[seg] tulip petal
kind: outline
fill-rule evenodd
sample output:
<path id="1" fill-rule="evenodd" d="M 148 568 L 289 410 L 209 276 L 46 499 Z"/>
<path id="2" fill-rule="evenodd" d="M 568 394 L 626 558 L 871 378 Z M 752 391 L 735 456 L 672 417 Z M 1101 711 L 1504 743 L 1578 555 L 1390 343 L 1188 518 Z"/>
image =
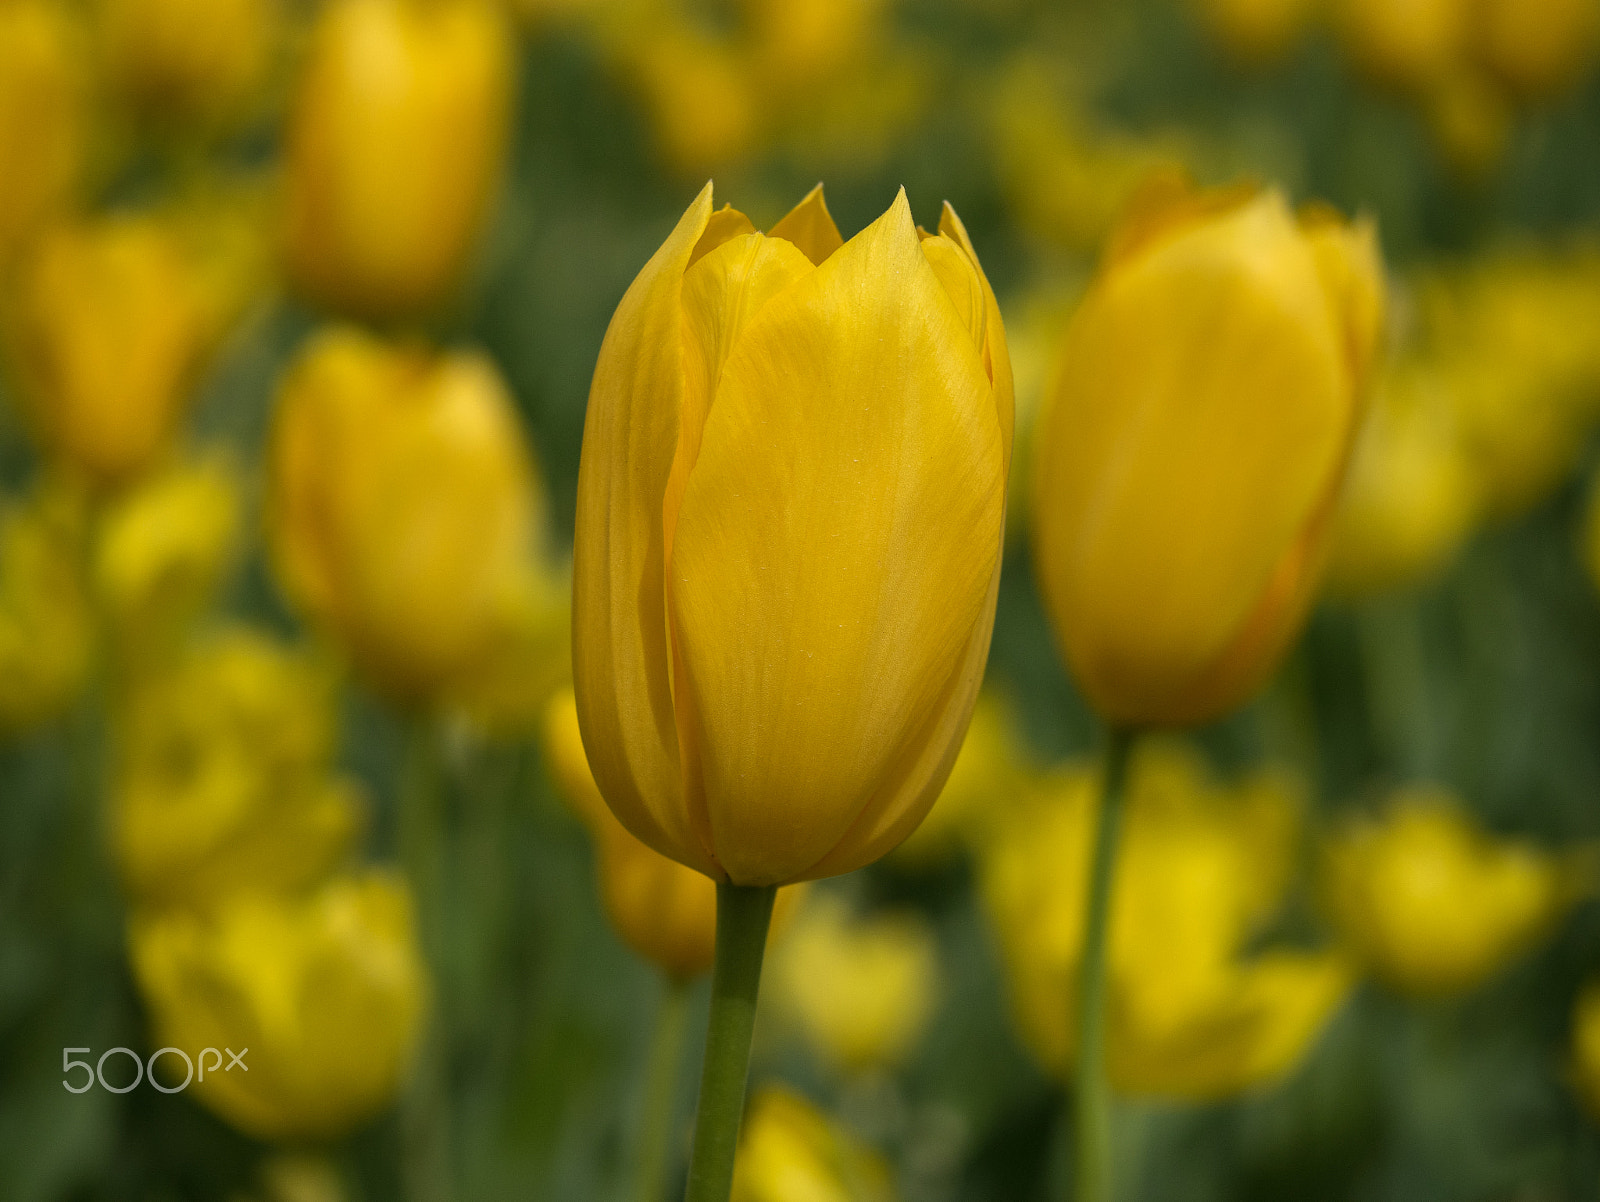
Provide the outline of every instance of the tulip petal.
<path id="1" fill-rule="evenodd" d="M 823 186 L 820 182 L 804 199 L 769 231 L 769 236 L 783 238 L 797 246 L 814 264 L 819 265 L 845 243 L 827 209 L 823 193 Z"/>
<path id="2" fill-rule="evenodd" d="M 946 201 L 942 208 L 939 229 L 940 234 L 957 242 L 969 257 L 980 281 L 986 303 L 986 314 L 983 350 L 986 368 L 994 387 L 1008 470 L 1014 429 L 1014 381 L 1004 327 L 997 300 L 964 225 L 952 206 Z"/>
<path id="3" fill-rule="evenodd" d="M 700 259 L 732 238 L 757 232 L 753 224 L 745 214 L 735 209 L 730 204 L 726 204 L 712 214 L 689 259 L 689 266 L 694 266 Z"/>
<path id="4" fill-rule="evenodd" d="M 1100 711 L 1112 721 L 1188 721 L 1207 716 L 1187 691 L 1247 629 L 1258 601 L 1276 577 L 1295 588 L 1285 560 L 1331 496 L 1349 442 L 1351 389 L 1343 326 L 1335 320 L 1313 258 L 1277 194 L 1266 194 L 1230 215 L 1160 241 L 1104 274 L 1069 328 L 1061 385 L 1041 432 L 1036 525 L 1040 577 L 1078 677 Z"/>
<path id="5" fill-rule="evenodd" d="M 888 212 L 812 273 L 780 294 L 748 325 L 726 362 L 679 516 L 670 573 L 673 627 L 686 676 L 678 682 L 678 703 L 693 709 L 704 803 L 717 859 L 729 879 L 745 885 L 795 880 L 830 853 L 861 815 L 898 790 L 929 751 L 926 737 L 945 720 L 954 679 L 969 667 L 972 640 L 992 592 L 1003 517 L 1003 447 L 988 380 L 948 297 L 921 253 L 903 192 Z"/>
<path id="6" fill-rule="evenodd" d="M 681 862 L 716 876 L 715 864 L 692 829 L 684 806 L 664 603 L 662 503 L 676 449 L 683 388 L 681 288 L 683 273 L 711 218 L 711 184 L 707 185 L 625 294 L 605 335 L 590 393 L 578 487 L 574 567 L 574 676 L 583 740 L 596 781 L 615 815 L 642 841 Z"/>

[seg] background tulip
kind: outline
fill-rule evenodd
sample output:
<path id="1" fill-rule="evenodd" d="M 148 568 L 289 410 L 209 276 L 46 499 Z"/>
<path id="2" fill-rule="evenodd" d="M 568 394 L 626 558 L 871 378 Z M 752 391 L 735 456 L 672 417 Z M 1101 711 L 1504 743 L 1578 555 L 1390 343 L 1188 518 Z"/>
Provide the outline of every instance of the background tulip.
<path id="1" fill-rule="evenodd" d="M 1067 332 L 1059 380 L 1039 432 L 1034 519 L 1035 567 L 1059 643 L 1090 703 L 1110 723 L 1127 726 L 1195 724 L 1228 712 L 1257 689 L 1296 630 L 1315 591 L 1327 532 L 1358 420 L 1382 308 L 1382 281 L 1372 231 L 1318 215 L 1297 223 L 1276 194 L 1159 195 L 1131 213 Z"/>
<path id="2" fill-rule="evenodd" d="M 82 39 L 65 7 L 46 0 L 18 0 L 0 6 L 0 180 L 6 181 L 0 192 L 0 266 L 6 265 L 30 234 L 71 200 L 82 170 L 86 139 L 84 106 L 88 82 L 82 69 Z"/>
<path id="3" fill-rule="evenodd" d="M 238 115 L 244 101 L 265 82 L 281 20 L 278 0 L 97 0 L 99 31 L 108 74 L 134 106 L 148 116 L 170 122 L 195 121 L 204 125 Z"/>
<path id="4" fill-rule="evenodd" d="M 511 41 L 501 13 L 486 0 L 336 0 L 322 9 L 312 34 L 289 133 L 285 236 L 288 266 L 295 283 L 315 301 L 336 310 L 379 319 L 405 318 L 438 304 L 461 278 L 501 171 L 511 94 Z"/>
<path id="5" fill-rule="evenodd" d="M 632 285 L 611 321 L 591 389 L 579 483 L 574 592 L 574 664 L 579 716 L 595 777 L 609 805 L 636 836 L 676 860 L 734 884 L 767 885 L 843 872 L 879 857 L 913 830 L 943 785 L 977 694 L 995 609 L 1011 421 L 1011 382 L 999 312 L 957 217 L 946 207 L 938 235 L 919 238 L 903 193 L 881 219 L 844 244 L 817 190 L 764 237 L 736 210 L 713 212 L 709 185 Z"/>

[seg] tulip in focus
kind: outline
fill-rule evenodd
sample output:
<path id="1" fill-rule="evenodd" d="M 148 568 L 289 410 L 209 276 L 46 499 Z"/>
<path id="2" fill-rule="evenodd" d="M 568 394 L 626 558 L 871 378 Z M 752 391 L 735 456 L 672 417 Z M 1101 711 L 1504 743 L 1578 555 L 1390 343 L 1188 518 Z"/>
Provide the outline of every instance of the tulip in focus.
<path id="1" fill-rule="evenodd" d="M 194 1056 L 205 1047 L 247 1049 L 247 1071 L 209 1071 L 188 1090 L 233 1126 L 256 1139 L 280 1142 L 332 1141 L 341 1137 L 388 1105 L 404 1078 L 420 1033 L 426 984 L 413 930 L 410 899 L 402 885 L 378 872 L 333 881 L 310 898 L 293 903 L 241 897 L 204 916 L 185 912 L 136 915 L 129 923 L 130 954 L 158 1045 L 178 1047 Z"/>
<path id="2" fill-rule="evenodd" d="M 1296 220 L 1278 192 L 1175 193 L 1162 189 L 1131 210 L 1067 332 L 1059 380 L 1038 432 L 1033 522 L 1036 571 L 1059 643 L 1091 705 L 1113 726 L 1194 726 L 1227 713 L 1256 692 L 1295 633 L 1315 592 L 1335 505 L 1359 419 L 1383 309 L 1383 281 L 1373 231 L 1319 211 Z"/>
<path id="3" fill-rule="evenodd" d="M 1587 855 L 1561 857 L 1520 842 L 1494 839 L 1475 826 L 1451 796 L 1438 789 L 1420 788 L 1399 792 L 1383 820 L 1352 823 L 1330 840 L 1324 852 L 1323 889 L 1328 911 L 1351 949 L 1381 981 L 1400 992 L 1421 999 L 1445 998 L 1472 990 L 1538 943 L 1591 885 Z"/>
<path id="4" fill-rule="evenodd" d="M 935 939 L 925 920 L 912 912 L 854 916 L 838 896 L 812 896 L 799 916 L 772 965 L 771 986 L 780 1007 L 787 1010 L 809 1040 L 837 1070 L 848 1075 L 893 1068 L 903 1062 L 925 1030 L 937 994 L 939 974 Z"/>
<path id="5" fill-rule="evenodd" d="M 64 6 L 49 0 L 13 0 L 0 6 L 0 181 L 0 265 L 6 265 L 31 235 L 69 202 L 78 183 L 84 154 L 86 73 L 80 67 L 84 56 L 78 32 Z"/>
<path id="6" fill-rule="evenodd" d="M 97 0 L 100 33 L 106 69 L 121 95 L 144 113 L 161 120 L 212 123 L 237 115 L 243 104 L 265 83 L 280 24 L 279 0 Z"/>
<path id="7" fill-rule="evenodd" d="M 186 406 L 209 338 L 199 283 L 169 229 L 153 219 L 139 216 L 115 216 L 57 229 L 41 240 L 23 273 L 7 323 L 9 351 L 27 416 L 49 453 L 100 482 L 120 480 L 148 466 L 166 446 Z"/>
<path id="8" fill-rule="evenodd" d="M 890 1202 L 895 1196 L 888 1167 L 879 1155 L 851 1137 L 805 1099 L 783 1088 L 767 1087 L 753 1097 L 738 1150 L 731 1202 Z"/>
<path id="9" fill-rule="evenodd" d="M 332 0 L 318 13 L 287 139 L 286 248 L 290 276 L 314 301 L 336 310 L 373 319 L 404 319 L 438 305 L 459 281 L 489 209 L 503 165 L 512 94 L 513 45 L 503 17 L 489 0 Z"/>
<path id="10" fill-rule="evenodd" d="M 247 629 L 233 629 L 204 639 L 179 663 L 135 685 L 119 709 L 116 730 L 118 754 L 111 791 L 114 845 L 124 880 L 135 901 L 148 906 L 208 906 L 234 894 L 291 894 L 320 882 L 349 852 L 363 822 L 358 790 L 350 780 L 334 775 L 334 681 L 308 658 Z"/>
<path id="11" fill-rule="evenodd" d="M 0 513 L 0 731 L 11 733 L 26 730 L 63 715 L 78 696 L 88 676 L 94 642 L 92 609 L 79 577 L 83 523 L 71 499 L 47 488 L 24 504 L 8 504 Z"/>
<path id="12" fill-rule="evenodd" d="M 1443 568 L 1467 538 L 1478 512 L 1477 483 L 1472 464 L 1455 429 L 1449 385 L 1429 363 L 1407 362 L 1388 370 L 1380 382 L 1373 411 L 1361 435 L 1335 522 L 1327 580 L 1330 593 L 1357 597 L 1402 589 L 1422 582 Z"/>
<path id="13" fill-rule="evenodd" d="M 1282 1078 L 1304 1055 L 1348 992 L 1351 973 L 1337 954 L 1272 946 L 1251 950 L 1263 927 L 1279 909 L 1292 880 L 1298 827 L 1298 792 L 1270 773 L 1231 788 L 1213 784 L 1192 752 L 1148 740 L 1134 753 L 1109 926 L 1108 1070 L 1113 1086 L 1128 1094 L 1192 1101 L 1226 1097 Z M 1091 850 L 1100 789 L 1093 773 L 1073 767 L 1042 785 L 1031 807 L 1016 814 L 983 857 L 982 893 L 998 934 L 1015 1014 L 1026 1044 L 1049 1070 L 1064 1074 L 1076 1060 L 1075 1026 Z"/>
<path id="14" fill-rule="evenodd" d="M 844 243 L 817 189 L 765 236 L 729 207 L 714 213 L 709 184 L 631 286 L 609 325 L 590 394 L 579 479 L 574 571 L 574 676 L 584 744 L 605 801 L 634 835 L 669 857 L 733 885 L 765 886 L 842 873 L 876 860 L 910 834 L 933 804 L 956 757 L 983 672 L 996 603 L 1012 410 L 1010 371 L 998 309 L 959 219 L 947 205 L 937 235 L 916 230 L 903 192 L 880 219 Z"/>
<path id="15" fill-rule="evenodd" d="M 527 597 L 534 532 L 542 523 L 539 490 L 511 398 L 490 361 L 476 353 L 439 354 L 378 340 L 352 328 L 332 328 L 315 337 L 290 368 L 281 386 L 269 453 L 269 536 L 281 585 L 306 613 L 339 641 L 367 677 L 393 697 L 412 704 L 430 700 L 493 653 Z"/>

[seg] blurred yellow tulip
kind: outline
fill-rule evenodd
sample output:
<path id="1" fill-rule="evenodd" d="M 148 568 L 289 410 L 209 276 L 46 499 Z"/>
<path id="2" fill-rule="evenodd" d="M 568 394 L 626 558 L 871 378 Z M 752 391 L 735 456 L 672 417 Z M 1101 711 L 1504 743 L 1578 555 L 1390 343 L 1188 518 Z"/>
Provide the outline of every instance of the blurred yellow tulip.
<path id="1" fill-rule="evenodd" d="M 913 911 L 853 915 L 841 898 L 826 894 L 809 898 L 776 954 L 768 984 L 778 1009 L 787 1012 L 809 1040 L 837 1070 L 849 1074 L 896 1067 L 913 1051 L 929 1020 L 940 983 L 936 943 L 928 923 Z"/>
<path id="2" fill-rule="evenodd" d="M 410 899 L 403 885 L 379 872 L 334 881 L 309 898 L 295 903 L 239 897 L 205 916 L 181 911 L 136 915 L 129 923 L 130 953 L 157 1042 L 198 1057 L 204 1048 L 249 1050 L 241 1066 L 211 1065 L 189 1090 L 233 1126 L 258 1139 L 281 1142 L 328 1141 L 342 1136 L 389 1104 L 406 1072 L 421 1029 L 426 983 L 415 939 Z M 176 1057 L 162 1059 L 161 1069 L 175 1071 Z"/>
<path id="3" fill-rule="evenodd" d="M 417 347 L 386 343 L 352 328 L 338 327 L 315 336 L 289 369 L 281 385 L 269 452 L 269 536 L 281 584 L 296 603 L 340 641 L 369 679 L 403 703 L 431 701 L 465 671 L 478 668 L 527 599 L 534 532 L 542 523 L 542 499 L 512 401 L 492 364 L 479 353 L 435 354 Z"/>
<path id="4" fill-rule="evenodd" d="M 1415 586 L 1444 567 L 1466 538 L 1478 513 L 1477 483 L 1472 464 L 1456 432 L 1448 382 L 1427 362 L 1407 361 L 1389 368 L 1380 379 L 1373 410 L 1361 435 L 1335 521 L 1327 580 L 1328 591 L 1344 596 L 1362 596 Z"/>
<path id="5" fill-rule="evenodd" d="M 1195 0 L 1199 15 L 1213 36 L 1234 59 L 1246 65 L 1259 65 L 1282 59 L 1292 50 L 1312 16 L 1317 0 Z"/>
<path id="6" fill-rule="evenodd" d="M 103 614 L 127 652 L 139 655 L 166 650 L 211 601 L 239 551 L 242 500 L 241 484 L 227 459 L 215 456 L 180 464 L 147 477 L 111 501 L 99 518 L 91 568 L 94 590 Z"/>
<path id="7" fill-rule="evenodd" d="M 72 500 L 46 487 L 28 502 L 0 507 L 0 731 L 18 732 L 62 715 L 77 697 L 86 681 L 94 645 L 94 621 L 80 576 L 84 524 Z"/>
<path id="8" fill-rule="evenodd" d="M 1380 980 L 1403 993 L 1425 999 L 1456 995 L 1474 988 L 1541 940 L 1588 886 L 1586 863 L 1579 857 L 1564 859 L 1521 842 L 1493 840 L 1466 816 L 1456 799 L 1442 789 L 1419 787 L 1397 792 L 1383 820 L 1354 822 L 1330 838 L 1324 852 L 1323 889 L 1327 910 L 1352 950 Z"/>
<path id="9" fill-rule="evenodd" d="M 288 266 L 295 283 L 320 305 L 374 319 L 403 319 L 438 305 L 458 283 L 488 211 L 503 167 L 512 93 L 513 45 L 499 9 L 488 0 L 330 0 L 319 13 L 287 138 L 286 245 Z"/>
<path id="10" fill-rule="evenodd" d="M 280 0 L 97 0 L 100 39 L 108 75 L 119 92 L 142 112 L 158 120 L 210 124 L 239 115 L 242 106 L 266 81 L 281 23 Z"/>
<path id="11" fill-rule="evenodd" d="M 1356 429 L 1383 308 L 1384 284 L 1373 231 L 1318 212 L 1296 221 L 1277 192 L 1188 193 L 1162 189 L 1131 210 L 1066 334 L 1060 376 L 1038 432 L 1033 517 L 1035 568 L 1059 644 L 1092 706 L 1111 723 L 1134 726 L 1197 724 L 1229 712 L 1258 689 L 1297 630 L 1317 586 L 1326 536 Z"/>
<path id="12" fill-rule="evenodd" d="M 22 401 L 41 440 L 51 454 L 100 481 L 118 480 L 147 467 L 166 445 L 188 401 L 210 334 L 198 280 L 170 231 L 156 219 L 140 216 L 114 216 L 54 230 L 41 240 L 25 269 L 7 319 L 8 343 Z"/>
<path id="13" fill-rule="evenodd" d="M 1298 827 L 1299 791 L 1270 773 L 1231 788 L 1214 785 L 1193 752 L 1147 739 L 1135 753 L 1113 889 L 1109 937 L 1108 1069 L 1113 1086 L 1127 1093 L 1194 1101 L 1233 1095 L 1280 1078 L 1302 1057 L 1349 990 L 1350 971 L 1336 954 L 1278 948 L 1246 951 L 1279 906 L 1292 878 Z M 1064 1075 L 1074 1060 L 1075 1018 L 1090 856 L 1100 789 L 1093 772 L 1072 767 L 1043 782 L 1032 806 L 1018 812 L 991 845 L 982 863 L 982 892 L 999 937 L 1017 1020 L 1027 1044 L 1047 1068 Z"/>
<path id="14" fill-rule="evenodd" d="M 1577 1091 L 1593 1119 L 1600 1123 L 1600 981 L 1590 981 L 1580 992 L 1574 1006 L 1573 1017 L 1573 1052 L 1572 1071 Z"/>
<path id="15" fill-rule="evenodd" d="M 613 52 L 619 67 L 648 110 L 659 152 L 669 166 L 685 175 L 696 175 L 728 165 L 751 151 L 763 130 L 756 78 L 730 36 L 671 17 L 630 27 Z"/>
<path id="16" fill-rule="evenodd" d="M 1455 69 L 1467 49 L 1471 0 L 1333 0 L 1333 20 L 1347 53 L 1361 69 L 1381 83 L 1402 90 L 1420 90 Z"/>
<path id="17" fill-rule="evenodd" d="M 80 39 L 66 7 L 51 0 L 12 0 L 0 6 L 0 181 L 0 267 L 4 267 L 32 233 L 69 202 L 78 183 L 84 155 L 84 103 L 86 83 Z"/>
<path id="18" fill-rule="evenodd" d="M 786 1089 L 768 1086 L 754 1095 L 742 1126 L 730 1202 L 890 1202 L 895 1197 L 888 1165 L 879 1155 L 848 1135 L 804 1098 Z"/>
<path id="19" fill-rule="evenodd" d="M 1593 62 L 1600 28 L 1600 4 L 1595 0 L 1473 0 L 1474 49 L 1477 59 L 1505 85 L 1519 95 L 1531 99 L 1547 98 L 1570 87 Z"/>
<path id="20" fill-rule="evenodd" d="M 120 869 L 131 894 L 140 904 L 204 906 L 236 893 L 289 893 L 315 885 L 346 855 L 361 827 L 362 814 L 355 784 L 332 774 L 334 727 L 333 679 L 308 658 L 253 631 L 239 627 L 203 639 L 176 666 L 136 684 L 120 708 L 115 733 L 117 756 L 112 788 L 112 825 Z"/>
<path id="21" fill-rule="evenodd" d="M 950 861 L 964 843 L 980 844 L 1027 787 L 1027 758 L 1017 731 L 1016 718 L 1008 701 L 988 690 L 980 693 L 964 741 L 938 800 L 918 828 L 891 853 L 891 861 L 901 868 L 928 869 Z"/>
<path id="22" fill-rule="evenodd" d="M 946 205 L 938 235 L 918 235 L 904 194 L 872 225 L 844 244 L 817 189 L 764 237 L 735 209 L 713 213 L 709 184 L 623 297 L 602 346 L 589 401 L 579 479 L 574 568 L 574 675 L 585 746 L 605 800 L 634 835 L 675 860 L 741 886 L 778 884 L 846 872 L 881 857 L 913 831 L 936 799 L 958 751 L 983 672 L 996 604 L 1012 414 L 1010 370 L 998 308 L 958 217 Z"/>
<path id="23" fill-rule="evenodd" d="M 716 892 L 711 879 L 650 849 L 627 831 L 608 810 L 591 773 L 579 730 L 575 697 L 569 688 L 552 696 L 546 711 L 543 741 L 546 763 L 564 798 L 595 839 L 601 888 L 608 918 L 625 944 L 676 981 L 688 981 L 711 968 L 715 950 Z M 793 886 L 778 892 L 769 936 L 774 938 L 784 927 L 802 890 Z"/>

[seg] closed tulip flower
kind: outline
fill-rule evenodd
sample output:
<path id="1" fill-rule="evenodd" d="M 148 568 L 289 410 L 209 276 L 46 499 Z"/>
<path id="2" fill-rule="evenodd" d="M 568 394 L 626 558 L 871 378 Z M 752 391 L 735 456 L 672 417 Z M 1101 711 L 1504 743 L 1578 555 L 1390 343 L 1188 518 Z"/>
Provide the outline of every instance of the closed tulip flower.
<path id="1" fill-rule="evenodd" d="M 129 927 L 130 956 L 158 1043 L 198 1055 L 203 1048 L 249 1049 L 243 1067 L 213 1068 L 189 1087 L 200 1101 L 238 1129 L 258 1139 L 283 1142 L 336 1140 L 384 1108 L 392 1100 L 409 1066 L 420 1030 L 426 986 L 415 938 L 409 897 L 402 885 L 376 872 L 335 881 L 298 903 L 238 898 L 203 916 L 183 911 L 135 916 Z M 170 1055 L 160 1065 L 173 1070 Z"/>
<path id="2" fill-rule="evenodd" d="M 286 248 L 291 276 L 314 301 L 337 310 L 381 320 L 406 317 L 438 304 L 458 281 L 485 217 L 502 168 L 511 99 L 513 47 L 500 10 L 485 0 L 336 0 L 323 8 L 313 31 L 287 142 Z"/>
<path id="3" fill-rule="evenodd" d="M 1088 700 L 1108 722 L 1118 726 L 1192 725 L 1223 715 L 1249 697 L 1271 671 L 1314 595 L 1331 518 L 1357 425 L 1382 309 L 1383 284 L 1372 230 L 1319 213 L 1296 221 L 1278 193 L 1153 196 L 1129 215 L 1067 332 L 1059 380 L 1040 428 L 1033 514 L 1036 569 L 1059 642 Z"/>
<path id="4" fill-rule="evenodd" d="M 608 328 L 591 390 L 580 470 L 574 569 L 574 671 L 582 734 L 602 795 L 627 828 L 655 849 L 720 880 L 758 887 L 842 873 L 877 859 L 911 833 L 936 798 L 959 748 L 985 664 L 998 586 L 1012 408 L 1010 372 L 998 309 L 958 217 L 946 206 L 937 235 L 918 234 L 903 194 L 868 228 L 844 244 L 817 190 L 765 236 L 732 208 L 713 213 L 709 184 L 630 288 Z"/>
<path id="5" fill-rule="evenodd" d="M 7 324 L 13 364 L 27 414 L 46 448 L 59 459 L 98 480 L 114 481 L 143 469 L 164 449 L 188 400 L 210 334 L 197 278 L 168 229 L 146 217 L 119 216 L 56 230 L 42 240 L 24 272 Z"/>
<path id="6" fill-rule="evenodd" d="M 81 171 L 85 140 L 83 55 L 77 34 L 64 6 L 45 0 L 17 0 L 0 6 L 0 181 L 0 264 L 5 264 L 38 227 L 70 200 Z"/>
<path id="7" fill-rule="evenodd" d="M 281 387 L 270 449 L 269 533 L 281 583 L 295 601 L 345 647 L 368 678 L 405 703 L 430 700 L 493 647 L 522 599 L 540 496 L 511 399 L 491 363 L 476 353 L 438 354 L 383 342 L 351 328 L 334 328 L 316 337 L 290 369 Z"/>
<path id="8" fill-rule="evenodd" d="M 1332 838 L 1324 852 L 1323 887 L 1328 911 L 1352 950 L 1379 979 L 1398 991 L 1424 1000 L 1457 995 L 1475 988 L 1543 938 L 1576 900 L 1593 885 L 1587 852 L 1561 857 L 1520 841 L 1494 839 L 1475 825 L 1446 791 L 1422 787 L 1398 793 L 1386 818 L 1352 824 Z"/>
<path id="9" fill-rule="evenodd" d="M 358 791 L 352 781 L 333 774 L 334 726 L 333 677 L 303 654 L 247 629 L 229 629 L 199 642 L 184 660 L 134 684 L 118 710 L 116 729 L 118 755 L 111 788 L 113 840 L 124 882 L 136 901 L 148 906 L 206 906 L 238 893 L 285 894 L 302 891 L 324 878 L 348 852 L 362 825 Z"/>

